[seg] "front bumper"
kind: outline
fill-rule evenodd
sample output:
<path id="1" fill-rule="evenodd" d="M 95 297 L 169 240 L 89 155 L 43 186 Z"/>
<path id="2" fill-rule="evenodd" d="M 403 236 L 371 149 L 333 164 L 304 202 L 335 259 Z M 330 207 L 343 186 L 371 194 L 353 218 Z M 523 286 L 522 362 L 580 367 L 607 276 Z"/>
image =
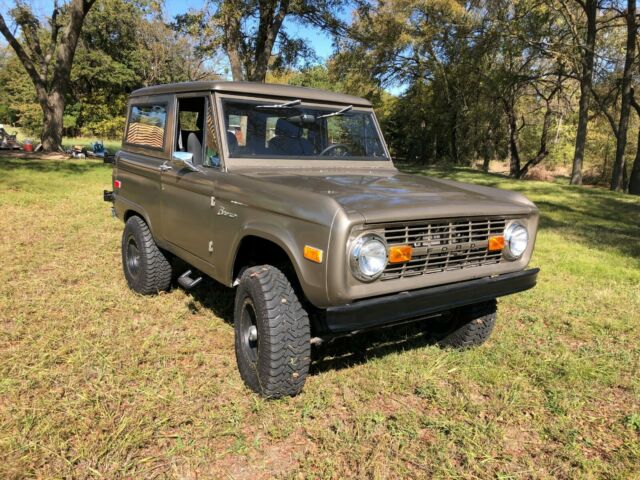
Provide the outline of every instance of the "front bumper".
<path id="1" fill-rule="evenodd" d="M 499 275 L 410 291 L 406 291 L 391 295 L 361 300 L 345 305 L 330 307 L 326 310 L 325 327 L 331 334 L 358 330 L 415 319 L 455 308 L 482 302 L 529 289 L 535 286 L 539 269 L 535 268 L 518 272 Z"/>

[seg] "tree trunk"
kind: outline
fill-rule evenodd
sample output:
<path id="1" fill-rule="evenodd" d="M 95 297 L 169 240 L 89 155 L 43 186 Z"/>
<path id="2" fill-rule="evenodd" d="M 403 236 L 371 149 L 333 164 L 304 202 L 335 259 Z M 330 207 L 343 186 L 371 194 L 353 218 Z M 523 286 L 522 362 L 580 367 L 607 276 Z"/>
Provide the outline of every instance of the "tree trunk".
<path id="1" fill-rule="evenodd" d="M 454 110 L 451 124 L 450 135 L 450 141 L 451 155 L 454 163 L 457 164 L 459 160 L 459 155 L 457 135 L 457 115 Z"/>
<path id="2" fill-rule="evenodd" d="M 512 100 L 504 100 L 505 111 L 508 122 L 509 141 L 510 177 L 518 177 L 520 170 L 520 160 L 518 146 L 518 132 L 515 108 Z"/>
<path id="3" fill-rule="evenodd" d="M 632 76 L 632 72 L 635 56 L 635 48 L 637 32 L 636 17 L 636 0 L 627 0 L 628 9 L 626 15 L 627 33 L 626 52 L 624 69 L 622 79 L 622 99 L 618 130 L 617 134 L 616 153 L 613 170 L 611 184 L 611 190 L 616 191 L 624 190 L 625 184 L 624 180 L 626 167 L 625 162 L 625 154 L 627 139 L 627 133 L 630 113 L 632 92 L 631 88 Z"/>
<path id="4" fill-rule="evenodd" d="M 635 158 L 629 182 L 629 193 L 635 195 L 640 195 L 640 127 L 638 130 L 638 140 Z"/>
<path id="5" fill-rule="evenodd" d="M 582 184 L 582 170 L 587 133 L 589 104 L 593 74 L 593 69 L 595 52 L 596 32 L 597 0 L 585 0 L 585 11 L 587 18 L 587 31 L 585 43 L 582 47 L 582 70 L 580 80 L 580 96 L 578 118 L 578 122 L 572 172 L 570 183 L 574 185 L 578 185 Z"/>
<path id="6" fill-rule="evenodd" d="M 41 137 L 42 146 L 45 151 L 57 151 L 62 149 L 63 120 L 65 104 L 63 95 L 57 92 L 53 92 L 41 105 L 43 112 L 44 120 L 43 129 Z"/>
<path id="7" fill-rule="evenodd" d="M 547 104 L 543 122 L 543 126 L 540 139 L 540 147 L 537 155 L 526 163 L 518 173 L 517 177 L 521 178 L 525 177 L 529 170 L 543 161 L 548 155 L 548 147 L 547 149 L 548 136 L 551 125 L 551 121 L 553 116 L 553 112 L 550 106 L 551 102 L 551 99 L 547 100 Z"/>

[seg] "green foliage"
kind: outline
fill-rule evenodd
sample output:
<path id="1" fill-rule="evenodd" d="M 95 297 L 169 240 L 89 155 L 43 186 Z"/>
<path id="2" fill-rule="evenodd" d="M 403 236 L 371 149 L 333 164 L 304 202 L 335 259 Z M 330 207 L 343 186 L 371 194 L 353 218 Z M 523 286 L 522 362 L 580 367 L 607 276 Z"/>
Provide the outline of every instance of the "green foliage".
<path id="1" fill-rule="evenodd" d="M 92 122 L 86 124 L 81 131 L 82 134 L 86 136 L 93 136 L 101 138 L 116 139 L 120 139 L 125 129 L 126 116 L 115 116 L 117 117 L 108 118 Z"/>

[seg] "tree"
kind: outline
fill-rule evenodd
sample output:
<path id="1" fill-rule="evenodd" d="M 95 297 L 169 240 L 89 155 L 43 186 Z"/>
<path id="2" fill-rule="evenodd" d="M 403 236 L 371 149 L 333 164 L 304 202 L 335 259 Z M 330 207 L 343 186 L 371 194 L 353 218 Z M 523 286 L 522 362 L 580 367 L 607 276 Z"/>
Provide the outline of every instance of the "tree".
<path id="1" fill-rule="evenodd" d="M 7 25 L 3 16 L 0 13 L 0 31 L 13 49 L 29 76 L 35 88 L 37 98 L 43 113 L 44 121 L 41 139 L 44 150 L 51 151 L 61 149 L 63 126 L 63 118 L 65 106 L 65 96 L 69 91 L 72 66 L 76 49 L 84 21 L 95 0 L 73 0 L 68 4 L 61 8 L 55 0 L 52 14 L 49 20 L 48 38 L 45 38 L 42 25 L 29 6 L 20 0 L 11 12 L 14 22 L 22 31 L 21 39 L 16 38 Z"/>
<path id="2" fill-rule="evenodd" d="M 638 131 L 638 137 L 636 149 L 636 154 L 629 181 L 629 193 L 635 195 L 640 195 L 640 125 Z M 640 119 L 640 105 L 635 99 L 633 89 L 631 92 L 631 103 Z"/>
<path id="3" fill-rule="evenodd" d="M 576 185 L 582 184 L 582 174 L 589 116 L 589 108 L 593 79 L 594 64 L 596 44 L 598 0 L 560 0 L 561 10 L 580 52 L 580 68 L 577 74 L 580 87 L 580 97 L 578 111 L 578 123 L 576 135 L 574 155 L 570 183 Z M 578 19 L 573 11 L 576 5 L 584 16 L 584 20 Z M 582 29 L 582 21 L 586 22 L 586 29 Z"/>
<path id="4" fill-rule="evenodd" d="M 624 190 L 625 156 L 625 152 L 627 141 L 627 133 L 633 93 L 632 90 L 632 72 L 635 60 L 637 30 L 638 28 L 636 18 L 636 0 L 628 0 L 627 4 L 626 19 L 627 34 L 626 41 L 626 51 L 623 75 L 621 81 L 622 98 L 621 102 L 619 122 L 617 131 L 616 154 L 611 183 L 611 190 L 616 191 Z"/>
<path id="5" fill-rule="evenodd" d="M 222 50 L 227 55 L 233 79 L 264 82 L 268 69 L 272 66 L 283 68 L 294 64 L 302 57 L 311 58 L 314 51 L 301 39 L 290 36 L 283 27 L 286 19 L 319 27 L 335 33 L 342 30 L 343 25 L 336 15 L 344 2 L 343 0 L 216 0 L 210 3 L 210 10 L 178 16 L 178 22 L 184 24 L 199 24 L 204 38 L 201 47 L 213 51 Z"/>

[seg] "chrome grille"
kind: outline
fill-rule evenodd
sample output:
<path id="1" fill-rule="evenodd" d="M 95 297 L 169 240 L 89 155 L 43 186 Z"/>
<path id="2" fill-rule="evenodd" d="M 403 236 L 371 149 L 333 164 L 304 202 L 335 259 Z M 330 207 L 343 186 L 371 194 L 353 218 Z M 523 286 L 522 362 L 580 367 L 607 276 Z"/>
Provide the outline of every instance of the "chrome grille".
<path id="1" fill-rule="evenodd" d="M 507 221 L 503 218 L 476 218 L 467 219 L 436 220 L 387 225 L 384 229 L 384 236 L 389 246 L 398 245 L 412 245 L 413 255 L 410 262 L 399 264 L 389 264 L 380 279 L 387 280 L 501 263 L 502 251 L 488 252 L 488 238 L 493 235 L 502 235 Z"/>

